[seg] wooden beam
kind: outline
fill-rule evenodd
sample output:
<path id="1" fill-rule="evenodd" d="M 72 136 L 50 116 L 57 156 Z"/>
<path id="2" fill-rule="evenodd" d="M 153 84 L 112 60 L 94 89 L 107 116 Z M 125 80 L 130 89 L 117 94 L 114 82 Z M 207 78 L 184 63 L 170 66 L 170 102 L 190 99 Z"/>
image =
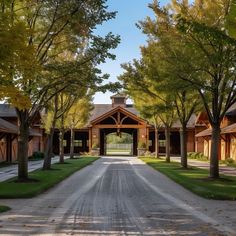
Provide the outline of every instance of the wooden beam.
<path id="1" fill-rule="evenodd" d="M 146 125 L 130 125 L 126 124 L 128 125 L 96 125 L 92 127 L 94 128 L 104 129 L 102 128 L 116 129 L 131 128 L 137 129 L 140 128 L 146 128 Z"/>

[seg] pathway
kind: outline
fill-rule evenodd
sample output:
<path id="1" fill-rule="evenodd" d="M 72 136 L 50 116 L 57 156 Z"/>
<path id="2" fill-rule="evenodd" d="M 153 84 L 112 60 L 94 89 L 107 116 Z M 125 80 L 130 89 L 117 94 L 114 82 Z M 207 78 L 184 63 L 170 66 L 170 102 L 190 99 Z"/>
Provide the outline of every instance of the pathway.
<path id="1" fill-rule="evenodd" d="M 18 165 L 11 165 L 9 166 L 0 168 L 0 182 L 2 182 L 6 180 L 14 177 L 17 176 L 18 172 Z M 28 164 L 28 168 L 29 172 L 31 172 L 37 169 L 38 169 L 42 168 L 43 164 L 43 160 L 38 160 L 40 161 L 29 161 Z M 59 162 L 59 156 L 52 158 L 52 164 Z M 68 158 L 67 156 L 66 158 Z"/>
<path id="2" fill-rule="evenodd" d="M 72 235 L 89 235 L 93 236 L 98 235 L 109 235 L 113 236 L 124 235 L 167 235 L 165 236 L 178 235 L 205 236 L 236 235 L 236 202 L 226 201 L 215 201 L 203 199 L 193 194 L 145 164 L 140 160 L 135 157 L 103 157 L 91 165 L 79 171 L 49 191 L 35 198 L 31 199 L 1 200 L 1 204 L 9 205 L 13 210 L 0 215 L 0 235 Z"/>
<path id="3" fill-rule="evenodd" d="M 196 167 L 205 169 L 209 169 L 210 166 L 209 162 L 196 160 L 192 159 L 188 159 L 188 165 Z M 232 176 L 236 176 L 236 168 L 232 167 L 229 167 L 225 165 L 221 165 L 219 166 L 220 170 L 220 174 L 221 174 Z M 173 161 L 180 162 L 180 157 L 171 157 L 172 162 Z"/>

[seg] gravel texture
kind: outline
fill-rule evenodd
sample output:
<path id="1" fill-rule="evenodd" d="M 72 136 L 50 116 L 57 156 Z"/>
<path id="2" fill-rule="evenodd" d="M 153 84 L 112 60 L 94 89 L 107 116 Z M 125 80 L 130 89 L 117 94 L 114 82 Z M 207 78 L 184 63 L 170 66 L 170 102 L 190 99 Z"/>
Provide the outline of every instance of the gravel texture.
<path id="1" fill-rule="evenodd" d="M 10 206 L 12 210 L 6 213 L 0 214 L 0 235 L 92 235 L 169 235 L 184 235 L 182 236 L 195 235 L 217 236 L 224 235 L 236 235 L 236 202 L 207 200 L 196 196 L 170 180 L 166 177 L 145 164 L 140 160 L 135 157 L 103 157 L 97 161 L 76 173 L 52 189 L 41 195 L 32 199 L 1 200 L 1 204 Z"/>

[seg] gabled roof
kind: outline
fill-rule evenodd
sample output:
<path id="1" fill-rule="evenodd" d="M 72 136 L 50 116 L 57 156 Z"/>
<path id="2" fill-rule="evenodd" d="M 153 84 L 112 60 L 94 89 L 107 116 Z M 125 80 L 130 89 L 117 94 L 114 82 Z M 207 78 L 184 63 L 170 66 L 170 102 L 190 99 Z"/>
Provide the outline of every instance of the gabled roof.
<path id="1" fill-rule="evenodd" d="M 113 104 L 94 104 L 94 108 L 91 113 L 90 118 L 89 118 L 87 126 L 94 120 L 106 113 L 107 113 L 114 109 L 115 108 L 111 105 Z M 131 105 L 126 105 L 126 107 L 122 108 L 133 114 L 137 116 L 139 115 L 138 111 Z"/>
<path id="2" fill-rule="evenodd" d="M 96 118 L 92 120 L 91 118 L 90 120 L 90 124 L 94 124 L 99 122 L 108 117 L 113 115 L 115 113 L 120 111 L 121 112 L 140 122 L 141 123 L 148 123 L 147 121 L 137 116 L 137 114 L 133 113 L 131 109 L 127 109 L 123 107 L 119 106 L 115 106 L 117 107 L 113 107 L 106 112 L 101 114 L 101 115 L 96 117 Z"/>
<path id="3" fill-rule="evenodd" d="M 109 98 L 127 98 L 127 95 L 123 93 L 118 93 L 114 95 Z"/>

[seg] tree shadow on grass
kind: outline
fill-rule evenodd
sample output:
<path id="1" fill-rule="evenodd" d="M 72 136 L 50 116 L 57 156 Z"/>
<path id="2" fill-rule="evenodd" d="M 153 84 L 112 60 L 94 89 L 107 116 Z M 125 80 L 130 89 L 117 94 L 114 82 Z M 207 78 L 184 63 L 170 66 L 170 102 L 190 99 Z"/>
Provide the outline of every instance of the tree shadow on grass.
<path id="1" fill-rule="evenodd" d="M 222 177 L 218 178 L 204 177 L 206 178 L 196 178 L 196 180 L 197 180 L 205 182 L 236 182 L 234 180 L 227 178 Z"/>
<path id="2" fill-rule="evenodd" d="M 40 180 L 32 178 L 27 178 L 29 179 L 21 179 L 23 180 L 19 179 L 17 179 L 9 182 L 16 183 L 35 183 L 40 182 Z"/>

